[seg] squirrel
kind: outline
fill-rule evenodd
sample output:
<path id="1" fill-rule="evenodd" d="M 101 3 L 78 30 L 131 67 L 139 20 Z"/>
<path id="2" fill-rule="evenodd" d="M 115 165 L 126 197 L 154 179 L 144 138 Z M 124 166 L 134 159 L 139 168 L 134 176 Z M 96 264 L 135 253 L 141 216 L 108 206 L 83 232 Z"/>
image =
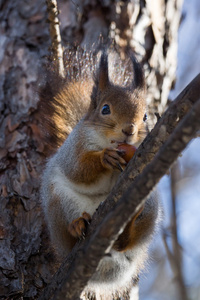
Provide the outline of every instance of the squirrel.
<path id="1" fill-rule="evenodd" d="M 79 54 L 68 53 L 69 58 L 67 67 L 66 78 L 54 81 L 55 75 L 49 75 L 46 84 L 41 93 L 41 112 L 47 116 L 46 127 L 47 135 L 49 139 L 49 148 L 54 154 L 49 158 L 42 176 L 41 193 L 43 207 L 50 234 L 51 239 L 60 257 L 64 258 L 71 250 L 75 244 L 84 234 L 93 214 L 101 202 L 105 200 L 116 182 L 120 174 L 125 168 L 127 164 L 123 157 L 123 151 L 117 148 L 122 143 L 138 146 L 143 140 L 147 133 L 146 122 L 145 80 L 142 68 L 130 50 L 127 65 L 130 71 L 124 70 L 124 79 L 119 73 L 123 62 L 114 53 L 115 63 L 112 62 L 113 56 L 112 52 L 104 49 L 99 55 L 86 52 Z M 139 272 L 143 269 L 148 256 L 148 248 L 159 219 L 159 204 L 157 194 L 153 190 L 142 210 L 127 225 L 114 244 L 109 256 L 102 259 L 95 273 L 82 293 L 81 299 L 98 299 L 107 300 L 126 295 L 130 292 L 130 299 L 137 300 L 138 278 Z M 112 67 L 115 80 L 121 80 L 122 84 L 117 84 L 111 80 Z"/>

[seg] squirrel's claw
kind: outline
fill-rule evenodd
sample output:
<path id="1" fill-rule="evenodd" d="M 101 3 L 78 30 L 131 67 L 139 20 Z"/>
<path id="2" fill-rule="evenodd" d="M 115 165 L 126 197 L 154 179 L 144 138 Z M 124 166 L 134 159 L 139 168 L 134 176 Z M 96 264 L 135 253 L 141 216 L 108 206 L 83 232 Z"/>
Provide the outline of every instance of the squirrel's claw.
<path id="1" fill-rule="evenodd" d="M 85 240 L 85 232 L 83 231 L 81 236 L 83 240 L 84 238 Z"/>
<path id="2" fill-rule="evenodd" d="M 88 212 L 83 212 L 82 215 L 83 219 L 88 223 L 86 224 L 90 224 L 91 220 L 91 218 L 90 214 L 86 213 Z"/>
<path id="3" fill-rule="evenodd" d="M 123 172 L 123 169 L 121 165 L 119 164 L 121 163 L 117 163 L 117 165 L 116 165 L 118 169 L 122 172 Z"/>
<path id="4" fill-rule="evenodd" d="M 109 169 L 113 169 L 117 168 L 118 169 L 122 172 L 123 170 L 123 166 L 124 168 L 127 164 L 123 157 L 122 158 L 123 153 L 123 149 L 122 151 L 117 149 L 109 148 L 107 148 L 103 150 L 102 160 L 102 164 L 107 168 Z"/>
<path id="5" fill-rule="evenodd" d="M 121 150 L 120 148 L 120 150 L 118 149 L 116 150 L 119 155 L 122 156 L 125 154 L 125 150 Z"/>
<path id="6" fill-rule="evenodd" d="M 85 239 L 85 235 L 86 233 L 87 227 L 90 223 L 91 217 L 88 213 L 84 212 L 83 211 L 82 215 L 83 216 L 76 219 L 75 219 L 69 224 L 68 229 L 69 233 L 74 237 L 80 239 Z"/>

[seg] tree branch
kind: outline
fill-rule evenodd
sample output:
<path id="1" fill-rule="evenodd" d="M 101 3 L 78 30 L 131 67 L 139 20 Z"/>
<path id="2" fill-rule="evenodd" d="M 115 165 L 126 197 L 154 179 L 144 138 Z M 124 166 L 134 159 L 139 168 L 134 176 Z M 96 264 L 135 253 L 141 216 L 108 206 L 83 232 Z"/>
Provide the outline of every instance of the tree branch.
<path id="1" fill-rule="evenodd" d="M 53 55 L 53 59 L 55 60 L 58 70 L 59 75 L 62 77 L 64 77 L 64 68 L 63 55 L 63 51 L 62 47 L 60 31 L 58 15 L 59 13 L 57 7 L 57 1 L 55 0 L 46 0 L 48 14 L 48 18 L 50 25 L 50 32 L 51 40 Z"/>
<path id="2" fill-rule="evenodd" d="M 90 232 L 94 230 L 98 223 L 105 217 L 102 223 L 86 242 L 82 245 L 77 245 L 56 274 L 51 284 L 45 290 L 41 300 L 50 299 L 57 291 L 55 299 L 63 299 L 67 294 L 67 299 L 77 299 L 90 278 L 95 271 L 100 260 L 109 250 L 118 236 L 119 230 L 125 227 L 128 222 L 138 211 L 144 203 L 147 196 L 159 180 L 167 171 L 170 166 L 193 137 L 200 126 L 200 103 L 199 99 L 200 91 L 200 73 L 186 88 L 177 98 L 158 122 L 155 127 L 140 146 L 135 155 L 122 175 L 108 198 L 100 207 L 94 217 L 91 225 Z M 195 102 L 197 102 L 185 118 L 183 118 Z M 164 144 L 156 156 L 154 155 L 162 144 Z M 113 205 L 119 200 L 116 206 Z M 176 126 L 176 128 L 172 134 L 171 133 Z M 134 198 L 130 197 L 134 194 Z"/>
<path id="3" fill-rule="evenodd" d="M 170 178 L 171 184 L 171 193 L 172 215 L 171 227 L 172 239 L 172 249 L 171 251 L 167 241 L 167 238 L 168 234 L 167 230 L 163 230 L 163 241 L 168 258 L 171 268 L 174 273 L 174 278 L 177 285 L 178 292 L 177 297 L 181 300 L 188 300 L 187 290 L 185 285 L 184 280 L 182 269 L 182 256 L 181 249 L 180 245 L 178 241 L 177 215 L 176 208 L 176 200 L 177 193 L 176 188 L 176 184 L 179 178 L 180 174 L 180 165 L 178 161 L 176 161 L 173 165 L 171 169 L 171 174 Z"/>

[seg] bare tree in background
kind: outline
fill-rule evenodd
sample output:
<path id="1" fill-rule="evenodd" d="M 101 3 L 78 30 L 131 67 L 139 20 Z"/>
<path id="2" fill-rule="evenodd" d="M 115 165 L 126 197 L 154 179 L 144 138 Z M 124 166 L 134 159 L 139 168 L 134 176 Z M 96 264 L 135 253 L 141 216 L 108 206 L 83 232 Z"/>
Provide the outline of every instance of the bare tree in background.
<path id="1" fill-rule="evenodd" d="M 0 18 L 1 22 L 0 37 L 1 50 L 0 55 L 0 193 L 1 210 L 0 215 L 0 297 L 8 299 L 38 298 L 45 285 L 51 281 L 52 275 L 57 268 L 52 250 L 49 244 L 40 203 L 39 195 L 40 175 L 42 171 L 45 158 L 43 154 L 44 143 L 41 137 L 36 116 L 38 99 L 37 92 L 38 88 L 37 81 L 39 77 L 41 68 L 49 54 L 50 39 L 46 4 L 38 0 L 29 1 L 19 0 L 17 1 L 0 1 Z M 61 23 L 61 34 L 64 46 L 75 45 L 89 47 L 98 41 L 100 34 L 105 42 L 108 37 L 113 38 L 122 50 L 127 46 L 131 46 L 144 66 L 147 79 L 148 93 L 147 100 L 151 117 L 151 124 L 155 123 L 154 112 L 161 114 L 166 106 L 169 92 L 175 79 L 177 34 L 180 17 L 181 0 L 128 1 L 106 0 L 63 1 L 59 0 L 58 5 L 61 12 L 59 16 Z"/>

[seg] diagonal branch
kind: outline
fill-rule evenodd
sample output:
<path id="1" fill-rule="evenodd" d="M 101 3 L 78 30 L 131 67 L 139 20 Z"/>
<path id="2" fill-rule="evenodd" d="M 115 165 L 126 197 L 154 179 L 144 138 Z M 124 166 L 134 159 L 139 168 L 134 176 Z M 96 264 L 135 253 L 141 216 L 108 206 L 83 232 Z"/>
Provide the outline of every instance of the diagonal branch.
<path id="1" fill-rule="evenodd" d="M 93 218 L 90 230 L 92 232 L 105 215 L 104 220 L 91 237 L 83 244 L 81 248 L 77 245 L 58 271 L 50 285 L 45 290 L 41 299 L 51 299 L 56 292 L 56 299 L 63 299 L 67 294 L 67 299 L 77 299 L 89 279 L 95 271 L 100 260 L 112 245 L 118 236 L 119 230 L 125 227 L 131 217 L 133 217 L 144 203 L 147 196 L 159 180 L 167 171 L 170 166 L 200 128 L 200 103 L 199 99 L 200 91 L 200 75 L 198 75 L 175 100 L 139 148 L 137 152 L 124 173 L 108 198 L 100 208 Z M 185 118 L 183 118 L 195 102 L 197 102 Z M 164 144 L 156 156 L 155 154 L 162 144 Z M 113 205 L 119 200 L 116 206 Z M 134 199 L 130 196 L 134 194 Z"/>

